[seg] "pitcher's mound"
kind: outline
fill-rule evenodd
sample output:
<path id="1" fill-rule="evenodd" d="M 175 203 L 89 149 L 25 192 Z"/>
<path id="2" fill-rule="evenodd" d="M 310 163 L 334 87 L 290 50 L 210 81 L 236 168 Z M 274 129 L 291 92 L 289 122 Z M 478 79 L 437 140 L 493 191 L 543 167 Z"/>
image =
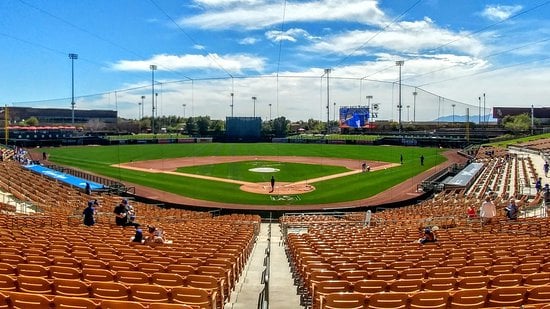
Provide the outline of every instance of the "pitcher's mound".
<path id="1" fill-rule="evenodd" d="M 273 191 L 272 191 L 270 182 L 263 183 L 254 183 L 242 185 L 240 189 L 247 192 L 262 194 L 280 195 L 282 194 L 286 195 L 291 194 L 301 194 L 310 192 L 316 189 L 314 186 L 304 183 L 293 183 L 277 182 Z"/>

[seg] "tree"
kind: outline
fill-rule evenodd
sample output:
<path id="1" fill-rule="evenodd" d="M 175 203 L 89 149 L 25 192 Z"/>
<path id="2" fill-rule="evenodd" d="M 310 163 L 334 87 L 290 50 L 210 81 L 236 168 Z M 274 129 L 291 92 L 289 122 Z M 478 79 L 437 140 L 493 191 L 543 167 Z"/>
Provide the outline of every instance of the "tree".
<path id="1" fill-rule="evenodd" d="M 512 116 L 508 115 L 504 117 L 502 121 L 504 128 L 505 128 L 513 132 L 515 132 L 526 131 L 530 129 L 531 125 L 531 120 L 530 116 L 526 113 L 518 115 L 514 116 Z"/>
<path id="2" fill-rule="evenodd" d="M 208 131 L 210 124 L 210 117 L 208 116 L 199 116 L 196 122 L 197 122 L 197 126 L 199 135 L 204 136 L 208 135 Z"/>
<path id="3" fill-rule="evenodd" d="M 211 120 L 210 125 L 210 131 L 212 131 L 214 135 L 218 136 L 221 135 L 224 129 L 224 121 L 222 120 Z"/>
<path id="4" fill-rule="evenodd" d="M 39 120 L 36 117 L 32 116 L 25 120 L 25 125 L 30 126 L 37 126 L 39 124 Z"/>
<path id="5" fill-rule="evenodd" d="M 272 129 L 276 137 L 286 137 L 288 133 L 289 129 L 290 121 L 288 120 L 283 116 L 273 119 Z"/>
<path id="6" fill-rule="evenodd" d="M 193 117 L 190 117 L 186 119 L 185 129 L 187 133 L 187 135 L 191 136 L 195 133 L 196 129 L 196 123 Z"/>
<path id="7" fill-rule="evenodd" d="M 105 128 L 106 128 L 106 124 L 102 121 L 100 119 L 94 118 L 94 119 L 89 119 L 85 126 L 88 130 L 93 131 L 99 131 Z"/>

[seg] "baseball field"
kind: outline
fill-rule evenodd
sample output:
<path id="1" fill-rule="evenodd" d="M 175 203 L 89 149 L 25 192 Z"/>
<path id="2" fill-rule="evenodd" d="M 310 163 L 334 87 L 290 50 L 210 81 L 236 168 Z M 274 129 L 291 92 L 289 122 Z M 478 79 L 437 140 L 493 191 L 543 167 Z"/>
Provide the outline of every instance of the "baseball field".
<path id="1" fill-rule="evenodd" d="M 51 162 L 84 170 L 131 184 L 148 187 L 199 200 L 235 204 L 258 205 L 306 205 L 335 203 L 365 199 L 400 183 L 446 160 L 441 154 L 444 149 L 412 147 L 314 144 L 283 144 L 261 143 L 242 144 L 230 143 L 198 143 L 194 144 L 170 144 L 103 146 L 82 146 L 42 149 L 48 153 Z M 276 180 L 273 188 L 270 182 L 272 177 Z M 424 156 L 424 165 L 420 161 L 420 156 Z M 368 166 L 368 171 L 363 171 L 364 165 Z"/>

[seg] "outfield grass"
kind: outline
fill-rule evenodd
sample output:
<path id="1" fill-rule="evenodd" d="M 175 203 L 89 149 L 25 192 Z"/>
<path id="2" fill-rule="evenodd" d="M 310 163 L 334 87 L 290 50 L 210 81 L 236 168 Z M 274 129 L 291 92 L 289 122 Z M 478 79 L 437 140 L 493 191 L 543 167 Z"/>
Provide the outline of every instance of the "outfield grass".
<path id="1" fill-rule="evenodd" d="M 259 160 L 257 161 L 246 161 L 226 163 L 201 165 L 178 168 L 177 172 L 196 174 L 208 176 L 238 180 L 250 182 L 269 182 L 272 175 L 276 176 L 277 181 L 282 182 L 295 182 L 303 180 L 305 174 L 309 179 L 350 171 L 345 167 L 322 165 L 306 164 L 283 162 L 264 161 Z M 274 168 L 280 170 L 274 173 L 268 173 L 254 172 L 249 170 L 258 167 Z"/>
<path id="2" fill-rule="evenodd" d="M 123 181 L 134 183 L 193 198 L 229 203 L 273 205 L 286 204 L 322 204 L 363 199 L 385 190 L 446 160 L 440 154 L 443 149 L 431 148 L 389 146 L 379 146 L 296 144 L 271 144 L 267 143 L 243 144 L 200 143 L 198 144 L 132 145 L 116 146 L 89 146 L 54 148 L 45 149 L 49 154 L 50 161 L 63 165 L 71 166 Z M 152 174 L 128 170 L 110 166 L 114 164 L 136 161 L 185 157 L 254 155 L 261 156 L 306 156 L 371 160 L 399 163 L 399 158 L 402 153 L 405 164 L 390 169 L 367 173 L 362 173 L 315 183 L 316 190 L 302 195 L 300 201 L 284 202 L 272 201 L 267 195 L 250 193 L 241 191 L 238 185 L 166 174 Z M 293 170 L 296 177 L 310 178 L 301 170 Z M 422 167 L 419 162 L 420 155 L 425 156 L 425 163 Z"/>

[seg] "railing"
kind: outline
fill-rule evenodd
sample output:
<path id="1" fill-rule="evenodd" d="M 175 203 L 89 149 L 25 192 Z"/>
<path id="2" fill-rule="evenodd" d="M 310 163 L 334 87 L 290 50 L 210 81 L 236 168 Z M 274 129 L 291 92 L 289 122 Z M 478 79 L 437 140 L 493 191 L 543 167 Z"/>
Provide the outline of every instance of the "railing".
<path id="1" fill-rule="evenodd" d="M 262 270 L 261 282 L 264 286 L 258 297 L 257 309 L 269 309 L 269 292 L 270 270 L 270 262 L 271 240 L 271 221 L 268 226 L 268 230 L 267 247 L 265 250 L 265 255 L 263 263 L 265 267 L 263 271 Z"/>

